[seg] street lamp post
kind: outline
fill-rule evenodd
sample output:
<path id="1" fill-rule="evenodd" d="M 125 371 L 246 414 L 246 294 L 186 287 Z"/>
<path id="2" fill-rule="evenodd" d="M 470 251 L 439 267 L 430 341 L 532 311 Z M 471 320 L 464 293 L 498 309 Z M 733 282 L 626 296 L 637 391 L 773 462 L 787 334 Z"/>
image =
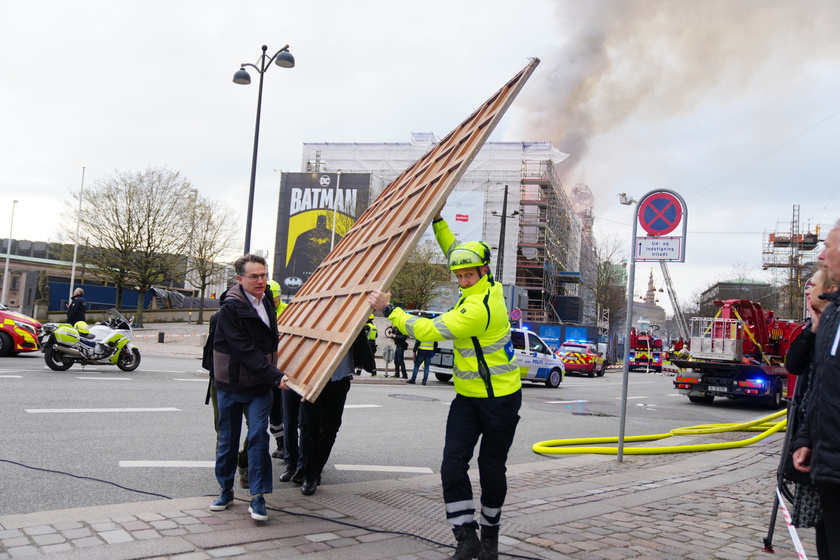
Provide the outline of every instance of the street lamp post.
<path id="1" fill-rule="evenodd" d="M 263 44 L 258 66 L 250 63 L 242 63 L 240 68 L 235 74 L 233 78 L 234 83 L 248 86 L 251 82 L 250 76 L 245 68 L 247 66 L 254 68 L 260 75 L 259 82 L 257 108 L 250 181 L 246 226 L 244 250 L 245 255 L 250 252 L 250 246 L 255 190 L 255 182 L 258 148 L 264 73 L 272 62 L 283 68 L 292 68 L 296 65 L 293 55 L 288 51 L 288 44 L 270 57 L 266 53 L 268 47 Z"/>
<path id="2" fill-rule="evenodd" d="M 14 213 L 15 207 L 18 201 L 14 199 L 12 208 L 9 237 L 7 243 L 7 250 L 3 280 L 2 292 L 2 296 L 1 300 L 4 305 L 7 304 L 7 288 L 9 281 L 9 269 L 11 248 L 13 224 L 14 220 Z"/>

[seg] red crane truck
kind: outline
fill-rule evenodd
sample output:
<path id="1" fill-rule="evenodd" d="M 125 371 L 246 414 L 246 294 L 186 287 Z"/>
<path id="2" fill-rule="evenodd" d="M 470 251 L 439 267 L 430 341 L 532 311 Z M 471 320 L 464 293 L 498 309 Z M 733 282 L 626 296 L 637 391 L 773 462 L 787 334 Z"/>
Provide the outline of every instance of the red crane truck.
<path id="1" fill-rule="evenodd" d="M 775 319 L 773 312 L 762 308 L 759 303 L 746 300 L 731 299 L 713 302 L 720 308 L 714 317 L 696 317 L 691 320 L 690 359 L 675 359 L 671 362 L 682 370 L 676 374 L 674 386 L 693 403 L 711 403 L 717 397 L 758 399 L 773 408 L 780 408 L 784 399 L 793 394 L 795 376 L 789 376 L 784 366 L 784 360 L 791 343 L 801 331 L 803 324 L 792 321 Z"/>

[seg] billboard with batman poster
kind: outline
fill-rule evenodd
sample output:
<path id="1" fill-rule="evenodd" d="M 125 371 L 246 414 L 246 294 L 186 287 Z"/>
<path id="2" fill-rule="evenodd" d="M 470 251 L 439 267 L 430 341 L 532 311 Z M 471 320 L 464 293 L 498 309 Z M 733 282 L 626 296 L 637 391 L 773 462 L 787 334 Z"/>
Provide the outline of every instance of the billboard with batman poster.
<path id="1" fill-rule="evenodd" d="M 273 279 L 280 283 L 284 295 L 294 295 L 368 206 L 370 183 L 370 173 L 282 173 L 281 178 L 275 248 Z"/>

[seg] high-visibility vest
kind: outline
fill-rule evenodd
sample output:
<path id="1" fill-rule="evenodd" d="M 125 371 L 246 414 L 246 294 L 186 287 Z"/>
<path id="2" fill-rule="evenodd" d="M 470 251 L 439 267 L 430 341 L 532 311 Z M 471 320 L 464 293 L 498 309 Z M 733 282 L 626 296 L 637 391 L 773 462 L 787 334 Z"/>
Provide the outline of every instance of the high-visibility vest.
<path id="1" fill-rule="evenodd" d="M 474 285 L 461 291 L 461 298 L 453 309 L 433 319 L 427 319 L 411 315 L 397 307 L 388 317 L 400 330 L 421 341 L 453 340 L 454 356 L 453 376 L 456 392 L 467 397 L 503 396 L 514 393 L 521 388 L 521 377 L 516 362 L 510 334 L 510 324 L 501 284 L 493 279 L 491 274 L 487 274 Z M 442 220 L 434 223 L 433 227 L 439 244 L 447 256 L 458 243 L 447 224 Z"/>
<path id="2" fill-rule="evenodd" d="M 374 323 L 370 322 L 372 323 L 368 323 L 368 339 L 371 340 L 376 340 L 378 332 L 378 330 Z"/>

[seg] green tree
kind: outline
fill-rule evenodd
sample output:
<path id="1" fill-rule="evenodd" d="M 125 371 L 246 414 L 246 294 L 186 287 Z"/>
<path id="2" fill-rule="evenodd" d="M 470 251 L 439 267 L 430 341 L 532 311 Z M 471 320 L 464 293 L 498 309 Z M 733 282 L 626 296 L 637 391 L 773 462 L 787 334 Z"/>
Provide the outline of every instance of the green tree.
<path id="1" fill-rule="evenodd" d="M 391 287 L 393 301 L 408 309 L 426 309 L 436 296 L 440 288 L 450 282 L 450 273 L 442 258 L 440 250 L 436 243 L 430 241 L 426 241 L 418 244 L 412 252 L 402 269 L 397 275 Z"/>

